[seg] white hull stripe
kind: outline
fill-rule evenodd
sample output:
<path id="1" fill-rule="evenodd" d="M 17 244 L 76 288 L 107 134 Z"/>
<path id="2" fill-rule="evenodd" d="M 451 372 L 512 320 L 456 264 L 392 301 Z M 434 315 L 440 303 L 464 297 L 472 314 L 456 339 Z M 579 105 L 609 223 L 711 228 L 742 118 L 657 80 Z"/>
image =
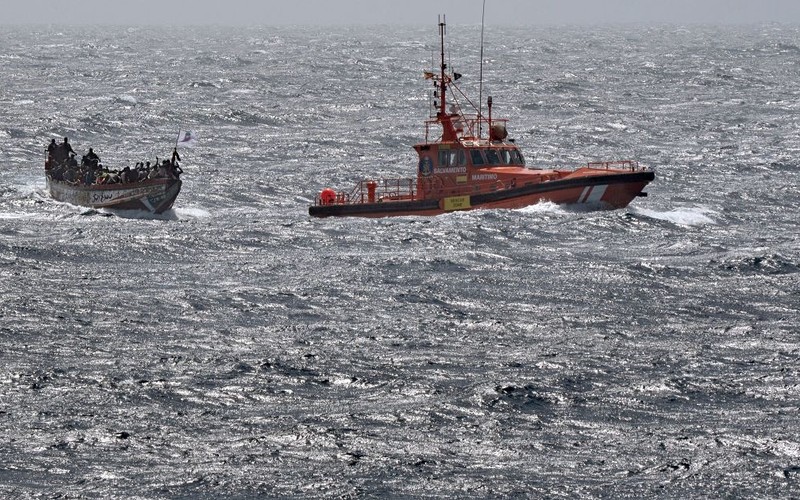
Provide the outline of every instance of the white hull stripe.
<path id="1" fill-rule="evenodd" d="M 578 203 L 587 203 L 594 204 L 599 203 L 603 196 L 607 188 L 607 185 L 599 185 L 597 186 L 589 186 L 585 187 L 578 199 Z"/>

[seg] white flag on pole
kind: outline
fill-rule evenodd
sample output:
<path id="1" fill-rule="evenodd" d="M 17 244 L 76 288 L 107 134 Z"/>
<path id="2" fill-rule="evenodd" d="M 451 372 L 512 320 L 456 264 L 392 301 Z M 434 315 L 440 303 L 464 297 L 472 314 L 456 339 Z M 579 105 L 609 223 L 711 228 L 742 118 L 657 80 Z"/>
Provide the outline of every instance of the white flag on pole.
<path id="1" fill-rule="evenodd" d="M 192 147 L 196 145 L 197 139 L 197 134 L 193 131 L 179 131 L 178 136 L 176 143 L 176 146 L 181 146 Z"/>

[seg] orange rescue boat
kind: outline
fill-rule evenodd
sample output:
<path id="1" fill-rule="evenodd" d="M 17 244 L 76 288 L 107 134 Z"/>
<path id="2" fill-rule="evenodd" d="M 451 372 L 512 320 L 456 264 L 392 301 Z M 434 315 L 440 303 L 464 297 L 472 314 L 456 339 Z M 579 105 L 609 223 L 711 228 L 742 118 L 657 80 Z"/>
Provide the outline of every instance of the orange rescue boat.
<path id="1" fill-rule="evenodd" d="M 475 114 L 465 114 L 456 97 L 456 90 L 468 104 L 472 104 L 454 82 L 462 75 L 448 71 L 444 56 L 445 23 L 443 18 L 438 22 L 441 45 L 441 63 L 439 73 L 425 72 L 425 78 L 433 80 L 435 89 L 433 95 L 436 114 L 425 122 L 425 141 L 414 146 L 419 156 L 417 178 L 362 180 L 350 191 L 335 191 L 330 188 L 323 189 L 309 208 L 309 215 L 318 217 L 341 216 L 380 217 L 415 215 L 437 215 L 452 211 L 489 208 L 515 209 L 545 201 L 568 205 L 576 204 L 601 209 L 625 208 L 636 196 L 646 196 L 642 189 L 655 178 L 652 171 L 631 160 L 592 162 L 583 167 L 572 170 L 546 170 L 526 167 L 523 155 L 513 140 L 508 138 L 506 119 L 492 119 L 492 98 L 488 97 L 488 116 L 484 117 L 478 108 Z M 432 128 L 441 129 L 441 136 L 432 140 L 430 136 Z M 485 127 L 488 137 L 482 136 Z"/>

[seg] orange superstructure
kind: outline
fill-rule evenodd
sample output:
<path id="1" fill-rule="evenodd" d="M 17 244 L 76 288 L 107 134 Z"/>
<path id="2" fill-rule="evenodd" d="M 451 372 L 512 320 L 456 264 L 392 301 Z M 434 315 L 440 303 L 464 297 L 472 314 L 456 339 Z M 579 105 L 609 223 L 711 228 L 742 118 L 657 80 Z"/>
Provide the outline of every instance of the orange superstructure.
<path id="1" fill-rule="evenodd" d="M 426 71 L 425 77 L 434 81 L 434 116 L 425 122 L 425 140 L 414 147 L 419 157 L 416 178 L 368 180 L 361 181 L 352 190 L 336 192 L 329 188 L 323 190 L 309 209 L 311 216 L 353 216 L 376 217 L 407 215 L 436 215 L 451 211 L 484 208 L 520 208 L 546 200 L 559 204 L 585 204 L 602 208 L 621 208 L 627 206 L 635 197 L 645 195 L 642 191 L 654 177 L 653 172 L 632 161 L 592 162 L 581 168 L 566 170 L 548 170 L 527 168 L 523 155 L 513 140 L 508 139 L 506 120 L 492 118 L 492 97 L 488 98 L 488 116 L 484 117 L 479 109 L 473 114 L 464 113 L 457 99 L 448 100 L 448 93 L 459 90 L 455 83 L 461 75 L 448 72 L 444 57 L 445 23 L 443 17 L 439 23 L 441 46 L 441 63 L 438 74 Z M 439 137 L 431 139 L 439 131 Z"/>

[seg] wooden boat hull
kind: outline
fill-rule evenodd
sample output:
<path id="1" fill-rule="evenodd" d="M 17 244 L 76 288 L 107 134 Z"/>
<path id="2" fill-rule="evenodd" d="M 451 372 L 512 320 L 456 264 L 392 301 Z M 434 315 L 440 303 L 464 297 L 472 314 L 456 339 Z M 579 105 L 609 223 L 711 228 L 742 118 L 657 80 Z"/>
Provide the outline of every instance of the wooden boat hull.
<path id="1" fill-rule="evenodd" d="M 624 208 L 636 197 L 640 196 L 646 185 L 654 179 L 654 173 L 650 171 L 636 171 L 631 172 L 572 177 L 466 196 L 413 200 L 383 201 L 372 203 L 321 204 L 309 206 L 309 215 L 319 217 L 340 216 L 381 217 L 414 215 L 433 216 L 452 211 L 493 208 L 516 209 L 546 201 L 564 205 L 583 204 L 609 209 Z"/>
<path id="2" fill-rule="evenodd" d="M 182 183 L 179 179 L 160 178 L 129 184 L 117 184 L 82 186 L 78 186 L 63 182 L 53 180 L 47 176 L 47 188 L 52 198 L 58 201 L 75 205 L 99 209 L 101 208 L 123 210 L 141 210 L 159 214 L 171 208 L 180 191 Z"/>

